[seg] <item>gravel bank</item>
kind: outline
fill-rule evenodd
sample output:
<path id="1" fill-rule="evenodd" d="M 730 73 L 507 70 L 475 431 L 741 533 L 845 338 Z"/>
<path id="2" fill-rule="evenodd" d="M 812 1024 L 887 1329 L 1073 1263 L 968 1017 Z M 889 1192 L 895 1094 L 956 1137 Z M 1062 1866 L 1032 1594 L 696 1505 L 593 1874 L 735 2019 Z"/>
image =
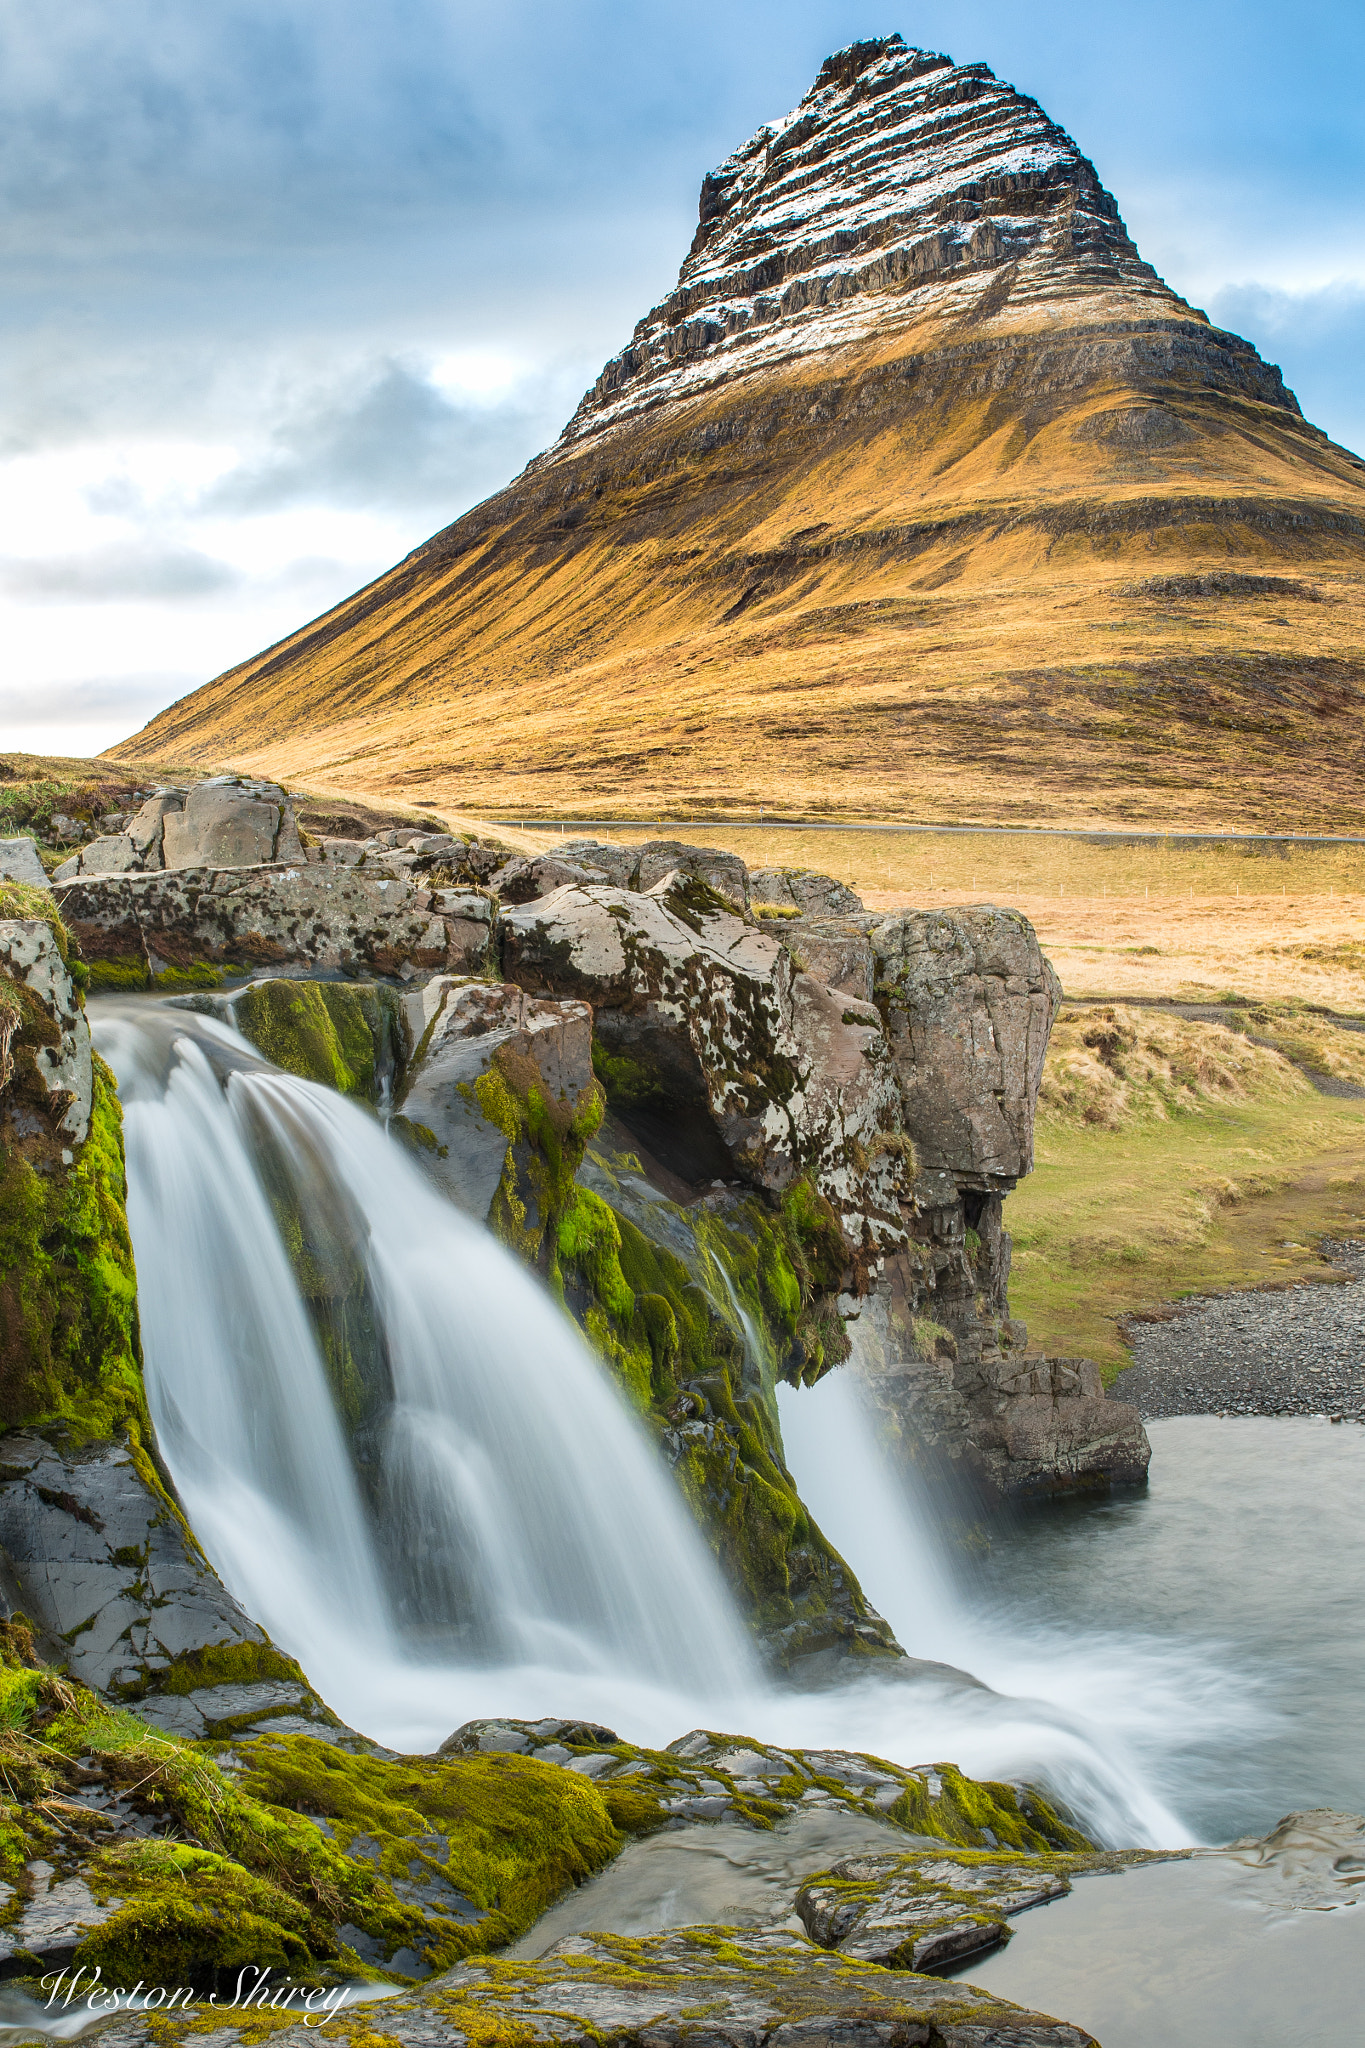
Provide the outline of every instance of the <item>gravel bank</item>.
<path id="1" fill-rule="evenodd" d="M 1110 1390 L 1115 1398 L 1136 1404 L 1144 1418 L 1206 1413 L 1246 1415 L 1328 1415 L 1365 1423 L 1365 1240 L 1326 1245 L 1333 1264 L 1356 1276 L 1350 1285 L 1300 1285 L 1281 1291 L 1247 1291 L 1174 1305 L 1169 1321 L 1128 1321 L 1124 1330 L 1136 1363 L 1119 1376 Z"/>

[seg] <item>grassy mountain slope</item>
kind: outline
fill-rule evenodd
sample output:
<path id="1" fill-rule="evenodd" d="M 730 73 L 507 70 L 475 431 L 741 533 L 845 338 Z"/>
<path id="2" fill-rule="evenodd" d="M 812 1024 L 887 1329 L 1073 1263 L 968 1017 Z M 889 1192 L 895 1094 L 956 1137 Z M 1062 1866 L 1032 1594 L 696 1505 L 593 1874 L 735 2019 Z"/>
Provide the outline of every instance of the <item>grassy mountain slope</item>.
<path id="1" fill-rule="evenodd" d="M 553 448 L 512 484 L 328 615 L 173 706 L 119 750 L 211 762 L 501 815 L 719 816 L 771 807 L 806 815 L 1297 829 L 1365 824 L 1365 465 L 1304 421 L 1276 371 L 1169 291 L 1140 259 L 1088 163 L 1038 109 L 978 67 L 956 67 L 888 40 L 833 59 L 795 116 L 762 131 L 703 186 L 702 224 L 675 294 L 645 319 Z"/>

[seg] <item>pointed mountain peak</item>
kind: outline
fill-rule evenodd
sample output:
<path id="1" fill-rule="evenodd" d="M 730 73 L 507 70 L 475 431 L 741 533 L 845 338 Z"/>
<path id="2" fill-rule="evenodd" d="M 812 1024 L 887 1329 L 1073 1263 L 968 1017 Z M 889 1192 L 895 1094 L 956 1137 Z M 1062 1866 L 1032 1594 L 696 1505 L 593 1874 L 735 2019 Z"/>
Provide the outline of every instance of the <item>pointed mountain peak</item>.
<path id="1" fill-rule="evenodd" d="M 911 47 L 895 35 L 850 45 L 825 61 L 812 88 L 789 115 L 765 125 L 702 181 L 697 232 L 673 291 L 640 322 L 629 345 L 608 363 L 549 455 L 551 459 L 651 408 L 695 395 L 717 381 L 930 321 L 1006 320 L 1013 325 L 1111 315 L 1139 300 L 1145 317 L 1159 300 L 1170 317 L 1198 318 L 1142 260 L 1090 162 L 1035 101 L 1015 91 L 983 64 L 956 65 L 948 56 Z"/>

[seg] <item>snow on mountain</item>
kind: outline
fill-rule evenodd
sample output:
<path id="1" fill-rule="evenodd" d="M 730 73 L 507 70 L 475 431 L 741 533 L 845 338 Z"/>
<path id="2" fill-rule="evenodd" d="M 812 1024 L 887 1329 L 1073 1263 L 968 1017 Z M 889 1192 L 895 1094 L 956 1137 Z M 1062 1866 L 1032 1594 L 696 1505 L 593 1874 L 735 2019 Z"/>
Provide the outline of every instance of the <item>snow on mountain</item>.
<path id="1" fill-rule="evenodd" d="M 550 461 L 662 401 L 693 395 L 716 381 L 861 339 L 889 323 L 899 327 L 940 311 L 998 318 L 1008 297 L 1013 319 L 1027 308 L 1043 320 L 1075 300 L 1119 295 L 1163 300 L 1176 318 L 1192 314 L 1143 262 L 1091 164 L 1037 103 L 1001 81 L 983 64 L 961 65 L 892 37 L 853 45 L 831 57 L 796 110 L 761 129 L 702 182 L 699 228 L 674 290 L 639 323 L 629 345 L 610 361 L 543 462 Z"/>

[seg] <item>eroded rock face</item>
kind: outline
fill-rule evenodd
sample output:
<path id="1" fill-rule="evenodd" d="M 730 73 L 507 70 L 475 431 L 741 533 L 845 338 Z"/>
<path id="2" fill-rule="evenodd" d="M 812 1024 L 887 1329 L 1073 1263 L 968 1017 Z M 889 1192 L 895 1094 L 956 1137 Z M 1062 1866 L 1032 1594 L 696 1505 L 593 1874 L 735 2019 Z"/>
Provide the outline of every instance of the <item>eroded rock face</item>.
<path id="1" fill-rule="evenodd" d="M 783 943 L 748 924 L 705 884 L 675 870 L 648 892 L 570 885 L 533 904 L 510 910 L 503 919 L 504 970 L 513 981 L 591 1002 L 612 1106 L 686 1180 L 732 1177 L 777 1193 L 806 1171 L 839 1214 L 851 1247 L 904 1241 L 899 1204 L 908 1191 L 899 1098 L 879 1016 L 797 971 Z"/>
<path id="2" fill-rule="evenodd" d="M 562 1138 L 600 1112 L 592 1062 L 592 1011 L 584 1002 L 533 997 L 514 984 L 474 982 L 440 977 L 405 999 L 410 1037 L 416 1049 L 399 1107 L 400 1123 L 414 1141 L 415 1157 L 466 1213 L 487 1222 L 501 1194 L 522 1211 L 521 1230 L 544 1230 L 547 1188 L 533 1183 L 532 1154 L 539 1151 L 529 1099 L 534 1090 Z"/>
<path id="3" fill-rule="evenodd" d="M 922 1166 L 949 1171 L 962 1181 L 989 1190 L 1010 1186 L 1032 1167 L 1034 1109 L 1047 1043 L 1062 993 L 1055 972 L 1043 956 L 1032 927 L 1018 911 L 978 908 L 898 913 L 873 930 L 878 1000 L 886 1019 L 906 1114 Z"/>
<path id="4" fill-rule="evenodd" d="M 27 1617 L 38 1625 L 78 1679 L 173 1734 L 195 1736 L 277 1719 L 283 1713 L 333 1723 L 289 1659 L 283 1659 L 210 1570 L 170 1500 L 143 1476 L 130 1446 L 108 1440 L 62 1451 L 38 1433 L 0 1435 L 0 1542 L 9 1558 Z"/>
<path id="5" fill-rule="evenodd" d="M 324 865 L 298 865 L 106 876 L 80 875 L 55 885 L 63 917 L 78 938 L 96 988 L 214 986 L 263 966 L 317 967 L 402 978 L 482 962 L 488 945 L 488 926 L 461 915 L 448 918 L 430 909 L 430 894 L 397 877 Z"/>

